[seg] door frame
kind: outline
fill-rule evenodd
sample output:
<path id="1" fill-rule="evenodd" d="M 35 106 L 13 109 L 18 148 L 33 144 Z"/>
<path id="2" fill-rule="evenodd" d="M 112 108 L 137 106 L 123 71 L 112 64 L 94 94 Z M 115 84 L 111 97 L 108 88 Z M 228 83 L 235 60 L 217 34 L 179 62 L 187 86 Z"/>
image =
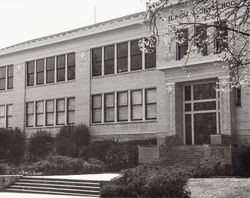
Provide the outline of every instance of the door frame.
<path id="1" fill-rule="evenodd" d="M 190 114 L 191 116 L 191 129 L 192 141 L 192 145 L 195 145 L 194 123 L 194 114 L 197 113 L 201 114 L 204 113 L 216 113 L 216 134 L 220 134 L 220 118 L 221 112 L 220 96 L 220 92 L 218 91 L 219 89 L 216 90 L 216 97 L 212 99 L 208 99 L 194 100 L 194 85 L 204 84 L 209 83 L 216 83 L 217 81 L 213 79 L 210 80 L 203 80 L 192 82 L 188 82 L 183 84 L 182 88 L 183 94 L 183 102 L 182 100 L 183 106 L 183 144 L 186 145 L 186 135 L 185 116 L 186 114 Z M 194 111 L 194 103 L 199 102 L 212 102 L 215 101 L 216 103 L 216 109 L 214 110 L 206 110 Z M 185 101 L 185 86 L 191 86 L 191 100 L 189 101 Z M 185 104 L 189 104 L 187 103 L 191 104 L 191 111 L 185 112 Z M 218 84 L 215 85 L 218 86 Z"/>

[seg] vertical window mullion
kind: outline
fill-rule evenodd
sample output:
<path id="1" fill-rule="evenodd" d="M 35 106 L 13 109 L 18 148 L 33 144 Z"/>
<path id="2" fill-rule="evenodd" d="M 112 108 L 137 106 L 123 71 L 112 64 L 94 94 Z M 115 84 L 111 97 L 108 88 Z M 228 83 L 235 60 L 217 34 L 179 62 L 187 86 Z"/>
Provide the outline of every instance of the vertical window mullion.
<path id="1" fill-rule="evenodd" d="M 102 52 L 102 57 L 101 70 L 101 76 L 103 76 L 105 71 L 104 64 L 104 60 L 105 62 L 104 58 L 104 54 L 105 52 L 104 47 L 101 48 Z"/>
<path id="2" fill-rule="evenodd" d="M 142 51 L 142 70 L 145 70 L 145 62 L 146 62 L 145 58 L 146 56 L 144 51 Z M 142 42 L 144 42 L 144 38 L 140 40 L 142 40 Z"/>
<path id="3" fill-rule="evenodd" d="M 57 83 L 57 56 L 55 56 L 54 61 L 55 61 L 54 66 L 55 64 L 54 69 L 55 67 L 54 78 L 54 82 Z"/>
<path id="4" fill-rule="evenodd" d="M 146 120 L 145 109 L 146 102 L 145 101 L 146 97 L 145 96 L 145 89 L 142 89 L 142 120 L 145 121 Z"/>
<path id="5" fill-rule="evenodd" d="M 68 56 L 69 55 L 65 54 L 65 81 L 68 81 Z"/>
<path id="6" fill-rule="evenodd" d="M 105 118 L 104 111 L 104 102 L 105 104 L 104 98 L 104 94 L 101 94 L 101 104 L 102 102 L 101 107 L 101 123 L 104 123 L 104 116 Z"/>
<path id="7" fill-rule="evenodd" d="M 64 116 L 65 117 L 64 120 L 65 121 L 64 124 L 67 125 L 67 116 L 68 110 L 67 112 L 68 108 L 67 110 L 68 104 L 68 98 L 63 99 L 65 100 L 64 104 L 65 108 L 64 106 L 65 111 Z"/>
<path id="8" fill-rule="evenodd" d="M 36 70 L 36 64 L 37 66 L 36 61 L 34 61 L 34 86 L 38 85 L 37 84 L 36 77 L 37 79 Z"/>
<path id="9" fill-rule="evenodd" d="M 7 86 L 8 82 L 8 70 L 7 72 L 8 68 L 6 65 L 5 69 L 6 67 L 5 72 L 5 90 L 9 89 L 8 88 L 8 84 Z"/>
<path id="10" fill-rule="evenodd" d="M 132 42 L 128 41 L 128 72 L 132 71 L 131 70 L 131 43 Z"/>
<path id="11" fill-rule="evenodd" d="M 116 75 L 117 71 L 117 44 L 115 44 L 114 47 L 114 72 Z"/>

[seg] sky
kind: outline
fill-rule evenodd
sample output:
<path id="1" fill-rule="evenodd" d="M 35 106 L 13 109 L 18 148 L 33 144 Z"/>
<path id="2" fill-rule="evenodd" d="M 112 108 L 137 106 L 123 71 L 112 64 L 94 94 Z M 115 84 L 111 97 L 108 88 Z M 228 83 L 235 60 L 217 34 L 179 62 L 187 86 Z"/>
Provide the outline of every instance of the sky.
<path id="1" fill-rule="evenodd" d="M 25 41 L 65 31 L 90 25 L 94 23 L 94 7 L 96 7 L 96 23 L 142 11 L 145 11 L 145 0 L 0 0 L 0 49 L 6 47 Z"/>

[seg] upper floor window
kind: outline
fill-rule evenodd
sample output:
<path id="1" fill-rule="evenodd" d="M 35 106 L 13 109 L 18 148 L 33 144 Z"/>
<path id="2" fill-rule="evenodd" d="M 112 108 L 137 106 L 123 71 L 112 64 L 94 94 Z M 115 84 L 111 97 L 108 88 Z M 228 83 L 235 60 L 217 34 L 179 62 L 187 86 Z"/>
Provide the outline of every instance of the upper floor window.
<path id="1" fill-rule="evenodd" d="M 139 40 L 133 40 L 135 41 L 131 41 L 131 70 L 137 70 L 142 69 L 142 53 L 138 45 Z"/>
<path id="2" fill-rule="evenodd" d="M 41 85 L 46 83 L 50 83 L 59 82 L 67 80 L 71 80 L 75 79 L 75 53 L 71 53 L 67 54 L 45 58 L 33 61 L 30 61 L 26 62 L 26 68 L 27 86 Z M 67 74 L 67 78 L 66 80 L 66 76 Z"/>
<path id="3" fill-rule="evenodd" d="M 153 50 L 152 53 L 146 53 L 144 57 L 144 52 L 141 51 L 138 45 L 140 39 L 131 41 L 125 42 L 92 49 L 92 77 L 106 75 L 116 73 L 120 73 L 130 71 L 142 70 L 150 68 L 156 67 L 156 49 Z"/>
<path id="4" fill-rule="evenodd" d="M 180 32 L 178 33 L 180 41 L 178 43 L 177 41 L 176 59 L 178 60 L 182 59 L 186 54 L 187 56 L 188 46 L 188 29 L 183 29 L 178 31 Z"/>
<path id="5" fill-rule="evenodd" d="M 223 51 L 226 47 L 227 49 L 228 43 L 228 33 L 226 21 L 222 21 L 220 22 L 216 22 L 215 24 L 216 30 L 215 37 L 216 35 L 215 40 L 215 53 L 219 53 Z"/>
<path id="6" fill-rule="evenodd" d="M 0 90 L 12 89 L 13 87 L 13 65 L 8 66 L 0 67 Z"/>
<path id="7" fill-rule="evenodd" d="M 114 72 L 114 45 L 109 45 L 111 46 L 105 46 L 104 49 L 104 72 L 105 76 L 107 74 L 113 74 Z"/>
<path id="8" fill-rule="evenodd" d="M 102 48 L 95 48 L 97 49 L 93 49 L 92 52 L 92 75 L 94 76 L 98 76 L 102 75 Z"/>
<path id="9" fill-rule="evenodd" d="M 196 27 L 195 28 L 195 44 L 198 48 L 202 55 L 207 55 L 207 45 L 206 41 L 207 37 L 207 26 L 205 25 L 201 25 Z"/>
<path id="10" fill-rule="evenodd" d="M 123 72 L 127 72 L 128 70 L 128 42 L 123 43 L 117 44 L 117 72 L 119 73 Z"/>

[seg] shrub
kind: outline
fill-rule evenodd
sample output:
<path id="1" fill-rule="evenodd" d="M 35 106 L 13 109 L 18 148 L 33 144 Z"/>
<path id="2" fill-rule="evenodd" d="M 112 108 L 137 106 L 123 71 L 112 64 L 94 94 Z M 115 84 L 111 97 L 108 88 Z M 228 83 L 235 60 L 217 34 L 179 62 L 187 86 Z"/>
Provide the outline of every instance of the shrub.
<path id="1" fill-rule="evenodd" d="M 51 133 L 46 131 L 39 130 L 30 137 L 28 149 L 30 156 L 31 159 L 35 160 L 44 158 L 52 152 L 53 152 L 54 146 L 54 139 Z"/>
<path id="2" fill-rule="evenodd" d="M 34 164 L 32 168 L 33 168 L 36 173 L 40 173 L 43 175 L 57 175 L 74 174 L 99 173 L 103 171 L 103 167 L 100 162 L 95 161 L 95 163 L 88 162 L 81 159 L 68 157 L 66 156 L 50 156 L 43 160 L 38 162 Z"/>
<path id="3" fill-rule="evenodd" d="M 110 198 L 114 197 L 118 198 L 123 197 L 129 197 L 134 198 L 138 197 L 147 198 L 152 197 L 159 198 L 163 197 L 168 198 L 188 198 L 190 193 L 186 190 L 187 178 L 186 174 L 178 169 L 177 170 L 166 168 L 158 167 L 156 166 L 142 165 L 135 168 L 124 170 L 121 174 L 122 176 L 113 180 L 109 185 L 104 186 L 101 190 L 101 197 L 106 198 Z"/>
<path id="4" fill-rule="evenodd" d="M 237 156 L 235 160 L 233 162 L 233 174 L 237 176 L 249 177 L 250 175 L 250 146 L 248 145 L 244 146 L 243 146 L 239 148 L 238 147 L 238 151 L 236 155 Z"/>
<path id="5" fill-rule="evenodd" d="M 19 163 L 24 154 L 25 150 L 25 134 L 22 132 L 17 128 L 13 129 L 0 129 L 0 153 L 1 159 L 3 159 L 12 163 Z"/>
<path id="6" fill-rule="evenodd" d="M 7 165 L 5 164 L 0 164 L 0 175 L 4 175 L 7 174 Z"/>
<path id="7" fill-rule="evenodd" d="M 56 148 L 56 152 L 60 155 L 64 155 L 72 157 L 78 157 L 81 153 L 82 149 L 87 145 L 89 145 L 90 139 L 90 135 L 87 126 L 80 124 L 82 125 L 72 126 L 65 126 L 61 128 L 59 132 L 56 136 L 55 142 Z"/>

